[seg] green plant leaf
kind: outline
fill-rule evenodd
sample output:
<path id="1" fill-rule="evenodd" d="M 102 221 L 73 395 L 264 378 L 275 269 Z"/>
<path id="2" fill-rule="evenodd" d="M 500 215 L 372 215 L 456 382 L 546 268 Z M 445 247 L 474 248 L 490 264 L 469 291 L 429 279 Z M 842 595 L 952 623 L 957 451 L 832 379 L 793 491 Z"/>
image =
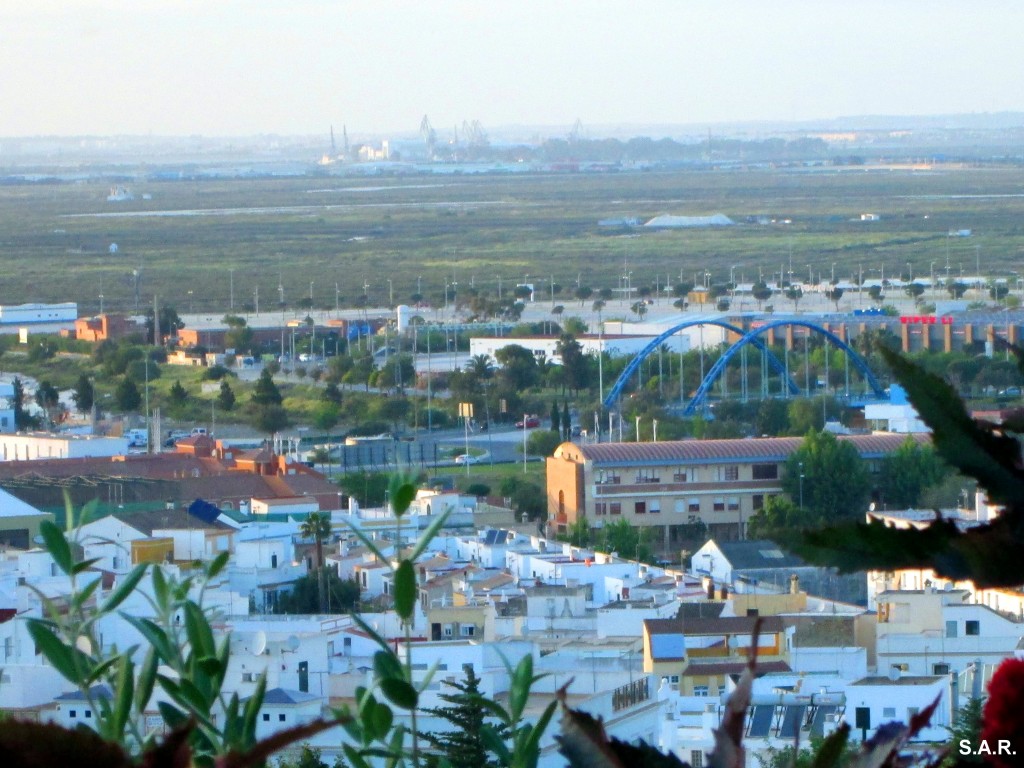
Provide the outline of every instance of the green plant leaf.
<path id="1" fill-rule="evenodd" d="M 132 711 L 132 703 L 135 691 L 135 667 L 129 655 L 125 654 L 121 657 L 115 687 L 116 703 L 113 709 L 114 737 L 120 740 L 124 733 L 125 728 Z"/>
<path id="2" fill-rule="evenodd" d="M 379 686 L 381 691 L 387 699 L 397 706 L 409 710 L 415 709 L 418 702 L 418 695 L 414 687 L 404 679 L 392 678 L 388 678 L 379 681 Z"/>
<path id="3" fill-rule="evenodd" d="M 412 617 L 416 600 L 416 581 L 413 563 L 409 560 L 402 560 L 394 574 L 394 605 L 396 613 L 405 621 L 409 621 Z"/>
<path id="4" fill-rule="evenodd" d="M 816 753 L 812 768 L 838 768 L 840 760 L 846 747 L 849 738 L 850 728 L 849 723 L 843 722 L 838 729 L 828 736 L 821 744 Z"/>
<path id="5" fill-rule="evenodd" d="M 69 681 L 78 685 L 83 684 L 85 670 L 81 670 L 76 666 L 73 648 L 66 644 L 45 624 L 41 620 L 30 619 L 28 623 L 28 630 L 37 648 L 57 671 Z"/>
<path id="6" fill-rule="evenodd" d="M 359 528 L 346 518 L 345 522 L 353 533 L 370 552 L 382 563 L 389 563 L 388 559 L 377 546 L 375 542 L 371 539 Z"/>
<path id="7" fill-rule="evenodd" d="M 102 583 L 102 576 L 100 576 L 85 585 L 72 595 L 72 604 L 77 608 L 82 608 L 85 604 L 93 595 Z"/>
<path id="8" fill-rule="evenodd" d="M 378 651 L 374 654 L 373 663 L 375 673 L 379 679 L 404 679 L 404 671 L 398 659 L 393 652 L 387 651 Z"/>
<path id="9" fill-rule="evenodd" d="M 198 656 L 214 656 L 216 652 L 215 641 L 208 621 L 202 610 L 196 603 L 189 601 L 184 606 L 184 610 L 186 633 L 194 653 Z"/>
<path id="10" fill-rule="evenodd" d="M 185 726 L 189 721 L 188 715 L 170 703 L 165 701 L 160 701 L 157 705 L 164 722 L 173 729 Z"/>
<path id="11" fill-rule="evenodd" d="M 390 653 L 391 649 L 386 640 L 375 630 L 366 623 L 359 614 L 353 612 L 350 615 L 354 623 L 373 640 L 386 652 Z"/>
<path id="12" fill-rule="evenodd" d="M 161 659 L 169 663 L 173 662 L 177 655 L 173 646 L 165 630 L 151 620 L 134 616 L 123 612 L 119 612 L 120 616 L 133 626 L 153 647 Z M 159 569 L 153 572 L 158 573 Z"/>
<path id="13" fill-rule="evenodd" d="M 111 592 L 100 608 L 100 613 L 104 614 L 115 610 L 134 591 L 145 574 L 149 564 L 140 564 L 127 574 L 120 579 L 118 584 Z"/>
<path id="14" fill-rule="evenodd" d="M 228 563 L 230 557 L 230 553 L 226 551 L 217 555 L 217 557 L 211 562 L 207 568 L 206 573 L 208 579 L 212 579 L 220 573 Z"/>
<path id="15" fill-rule="evenodd" d="M 412 502 L 416 496 L 416 487 L 414 483 L 406 482 L 398 475 L 392 476 L 389 491 L 390 500 L 396 517 L 402 517 L 408 510 Z"/>
<path id="16" fill-rule="evenodd" d="M 533 682 L 533 660 L 531 654 L 526 654 L 518 663 L 513 673 L 509 693 L 509 709 L 514 721 L 518 721 L 522 716 L 529 696 L 530 688 Z"/>
<path id="17" fill-rule="evenodd" d="M 429 544 L 436 536 L 447 520 L 453 508 L 448 507 L 444 512 L 432 520 L 430 524 L 423 531 L 420 535 L 408 559 L 414 561 L 420 556 Z"/>
<path id="18" fill-rule="evenodd" d="M 102 558 L 91 558 L 91 559 L 74 563 L 71 569 L 71 575 L 77 575 L 88 570 L 94 566 Z"/>
<path id="19" fill-rule="evenodd" d="M 372 716 L 376 733 L 381 735 L 377 738 L 381 738 L 389 733 L 393 724 L 393 713 L 390 707 L 382 703 L 377 703 L 373 710 Z"/>
<path id="20" fill-rule="evenodd" d="M 241 738 L 241 744 L 247 744 L 255 739 L 256 722 L 259 711 L 261 709 L 266 690 L 266 674 L 264 671 L 259 678 L 254 693 L 245 704 L 242 717 L 243 723 L 243 730 Z"/>
<path id="21" fill-rule="evenodd" d="M 40 533 L 44 540 L 45 546 L 57 565 L 63 573 L 70 575 L 74 566 L 70 546 L 64 534 L 56 525 L 49 521 L 43 521 L 40 525 Z"/>
<path id="22" fill-rule="evenodd" d="M 152 569 L 152 581 L 154 600 L 160 613 L 167 613 L 169 610 L 169 586 L 161 568 L 157 566 Z"/>
<path id="23" fill-rule="evenodd" d="M 151 697 L 155 683 L 158 666 L 155 649 L 151 647 L 146 654 L 136 684 L 135 708 L 137 713 L 143 712 Z"/>

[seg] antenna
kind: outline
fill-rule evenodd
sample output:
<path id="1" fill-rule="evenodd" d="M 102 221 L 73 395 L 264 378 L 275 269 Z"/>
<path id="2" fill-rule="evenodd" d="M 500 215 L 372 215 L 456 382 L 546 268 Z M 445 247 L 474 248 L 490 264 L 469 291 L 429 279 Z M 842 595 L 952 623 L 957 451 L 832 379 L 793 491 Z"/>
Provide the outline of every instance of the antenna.
<path id="1" fill-rule="evenodd" d="M 300 642 L 299 638 L 295 635 L 290 635 L 287 639 L 287 646 L 290 650 L 294 652 L 298 650 L 300 646 Z"/>

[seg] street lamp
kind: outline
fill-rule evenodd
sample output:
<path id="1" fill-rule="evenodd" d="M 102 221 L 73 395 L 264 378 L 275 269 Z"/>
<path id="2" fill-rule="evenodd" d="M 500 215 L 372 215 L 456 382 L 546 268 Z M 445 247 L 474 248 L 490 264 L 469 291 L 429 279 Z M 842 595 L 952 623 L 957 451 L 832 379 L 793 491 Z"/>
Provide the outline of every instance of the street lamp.
<path id="1" fill-rule="evenodd" d="M 187 292 L 189 300 L 189 313 L 192 314 L 193 312 L 193 290 L 189 289 Z"/>
<path id="2" fill-rule="evenodd" d="M 799 462 L 799 507 L 802 513 L 804 506 L 803 486 L 804 476 L 805 478 L 803 467 L 804 467 L 803 462 Z"/>
<path id="3" fill-rule="evenodd" d="M 394 306 L 393 289 L 393 281 L 389 278 L 387 282 L 389 287 L 389 306 Z"/>
<path id="4" fill-rule="evenodd" d="M 908 282 L 912 283 L 913 281 L 912 263 L 908 262 L 906 264 L 908 268 Z"/>

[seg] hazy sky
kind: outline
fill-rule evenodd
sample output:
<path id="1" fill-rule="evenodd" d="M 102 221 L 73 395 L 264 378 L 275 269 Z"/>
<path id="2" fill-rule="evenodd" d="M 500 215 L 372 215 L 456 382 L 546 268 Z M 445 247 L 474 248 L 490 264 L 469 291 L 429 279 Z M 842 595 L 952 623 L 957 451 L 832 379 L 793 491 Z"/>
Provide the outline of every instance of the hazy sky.
<path id="1" fill-rule="evenodd" d="M 0 0 L 0 136 L 51 134 L 187 134 L 322 133 L 345 124 L 351 134 L 416 130 L 424 113 L 440 131 L 476 118 L 487 128 L 513 124 L 570 127 L 578 117 L 584 126 L 830 118 L 841 115 L 1024 111 L 1024 4 L 1018 0 L 742 1 L 478 0 Z"/>

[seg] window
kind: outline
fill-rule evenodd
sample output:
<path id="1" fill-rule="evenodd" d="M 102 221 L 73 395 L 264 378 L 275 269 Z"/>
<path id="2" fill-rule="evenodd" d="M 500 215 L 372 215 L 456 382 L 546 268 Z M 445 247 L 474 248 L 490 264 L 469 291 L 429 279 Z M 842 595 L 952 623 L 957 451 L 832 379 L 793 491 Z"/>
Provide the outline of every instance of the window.
<path id="1" fill-rule="evenodd" d="M 87 719 L 91 719 L 92 715 L 92 711 L 88 709 L 84 711 L 84 717 Z"/>
<path id="2" fill-rule="evenodd" d="M 758 511 L 764 509 L 764 502 L 765 498 L 763 494 L 756 494 L 752 496 L 752 507 L 754 511 Z"/>
<path id="3" fill-rule="evenodd" d="M 634 512 L 638 515 L 646 513 L 647 509 L 646 502 L 642 501 L 636 501 L 634 507 Z"/>
<path id="4" fill-rule="evenodd" d="M 285 722 L 286 720 L 286 715 L 282 713 L 278 715 L 278 718 L 279 722 Z"/>
<path id="5" fill-rule="evenodd" d="M 75 709 L 71 709 L 70 711 L 69 709 L 69 718 L 74 719 L 77 717 L 77 712 Z"/>
<path id="6" fill-rule="evenodd" d="M 674 502 L 674 513 L 680 514 L 685 512 L 686 502 L 682 499 L 676 499 Z"/>
<path id="7" fill-rule="evenodd" d="M 270 721 L 270 717 L 269 713 L 263 713 L 262 717 L 264 722 L 268 722 Z"/>
<path id="8" fill-rule="evenodd" d="M 660 483 L 660 473 L 658 470 L 646 468 L 637 470 L 636 475 L 636 483 Z"/>
<path id="9" fill-rule="evenodd" d="M 713 511 L 719 512 L 725 511 L 725 502 L 724 497 L 715 497 L 713 500 Z"/>
<path id="10" fill-rule="evenodd" d="M 980 623 L 976 620 L 967 620 L 965 623 L 965 636 L 978 636 L 980 633 Z"/>
<path id="11" fill-rule="evenodd" d="M 882 717 L 886 719 L 894 719 L 896 716 L 896 711 L 895 707 L 883 707 Z"/>
<path id="12" fill-rule="evenodd" d="M 709 696 L 709 687 L 705 685 L 703 686 L 694 686 L 694 691 L 693 695 L 696 696 L 706 697 Z"/>
<path id="13" fill-rule="evenodd" d="M 611 515 L 621 515 L 621 503 L 617 502 L 612 502 L 609 506 L 609 511 Z"/>
<path id="14" fill-rule="evenodd" d="M 680 676 L 678 675 L 671 675 L 669 678 L 669 682 L 672 684 L 677 686 L 679 682 Z"/>
<path id="15" fill-rule="evenodd" d="M 754 464 L 752 467 L 752 478 L 756 480 L 778 479 L 778 464 Z"/>
<path id="16" fill-rule="evenodd" d="M 691 497 L 688 501 L 688 512 L 693 513 L 700 513 L 700 499 L 696 497 Z"/>
<path id="17" fill-rule="evenodd" d="M 733 511 L 738 511 L 740 508 L 739 497 L 729 497 L 727 501 L 727 506 L 728 510 Z"/>
<path id="18" fill-rule="evenodd" d="M 715 479 L 718 481 L 734 481 L 738 480 L 738 467 L 733 465 L 729 465 L 716 468 Z"/>
<path id="19" fill-rule="evenodd" d="M 673 482 L 688 482 L 688 473 L 686 469 L 681 468 L 676 470 L 673 474 Z"/>
<path id="20" fill-rule="evenodd" d="M 451 625 L 445 625 L 443 630 L 446 637 L 451 637 L 453 634 L 453 629 Z"/>
<path id="21" fill-rule="evenodd" d="M 649 502 L 648 510 L 650 514 L 657 514 L 661 512 L 660 505 L 660 500 L 653 500 Z"/>
<path id="22" fill-rule="evenodd" d="M 699 749 L 690 751 L 690 764 L 691 768 L 703 768 L 703 751 Z"/>
<path id="23" fill-rule="evenodd" d="M 935 663 L 931 666 L 933 666 L 932 674 L 937 675 L 945 675 L 949 674 L 950 669 L 948 663 Z"/>
<path id="24" fill-rule="evenodd" d="M 957 638 L 957 622 L 954 620 L 948 620 L 945 622 L 946 626 L 946 638 Z"/>
<path id="25" fill-rule="evenodd" d="M 596 502 L 595 505 L 595 516 L 603 516 L 607 515 L 607 502 Z"/>
<path id="26" fill-rule="evenodd" d="M 461 625 L 461 635 L 464 637 L 471 637 L 475 636 L 475 625 Z"/>

